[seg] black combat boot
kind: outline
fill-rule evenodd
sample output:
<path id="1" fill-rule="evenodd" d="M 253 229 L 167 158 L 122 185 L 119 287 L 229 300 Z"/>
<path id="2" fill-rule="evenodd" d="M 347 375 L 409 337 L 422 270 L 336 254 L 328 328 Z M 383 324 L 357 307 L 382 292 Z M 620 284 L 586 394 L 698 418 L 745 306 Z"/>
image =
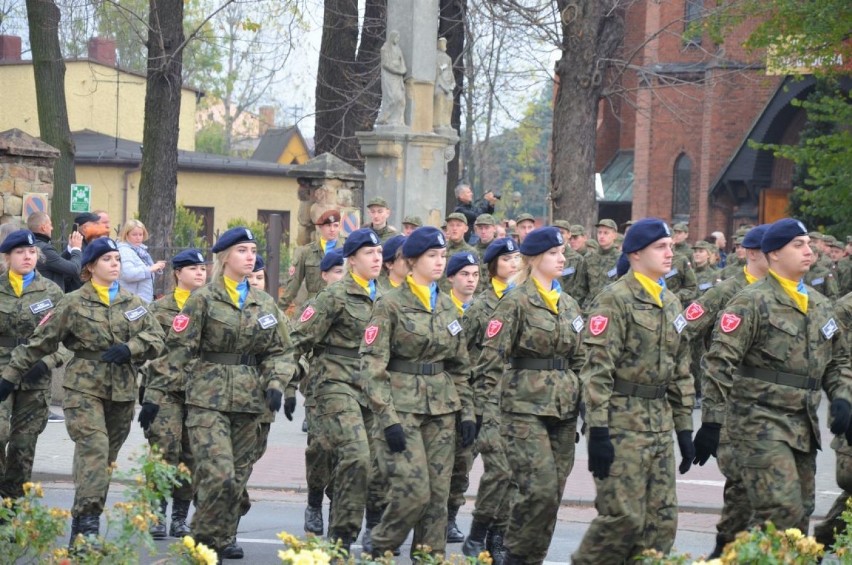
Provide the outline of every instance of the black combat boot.
<path id="1" fill-rule="evenodd" d="M 219 554 L 221 558 L 226 559 L 242 559 L 244 556 L 244 552 L 242 547 L 238 545 L 234 537 L 225 547 L 221 548 Z"/>
<path id="2" fill-rule="evenodd" d="M 324 528 L 322 510 L 322 506 L 313 506 L 309 504 L 306 508 L 304 518 L 304 529 L 306 533 L 311 533 L 319 536 L 323 536 Z"/>
<path id="3" fill-rule="evenodd" d="M 381 521 L 382 511 L 374 509 L 367 509 L 365 515 L 365 529 L 362 538 L 362 546 L 363 554 L 368 556 L 372 555 L 373 547 L 371 534 L 374 527 Z"/>
<path id="4" fill-rule="evenodd" d="M 69 542 L 69 549 L 73 547 L 76 536 L 80 533 L 79 526 L 79 516 L 73 516 L 72 518 L 70 539 Z"/>
<path id="5" fill-rule="evenodd" d="M 457 526 L 456 521 L 457 514 L 459 509 L 457 508 L 448 508 L 447 535 L 446 543 L 460 543 L 465 540 L 465 536 Z"/>
<path id="6" fill-rule="evenodd" d="M 524 565 L 525 561 L 522 557 L 513 554 L 506 549 L 504 556 L 503 565 Z"/>
<path id="7" fill-rule="evenodd" d="M 502 531 L 496 530 L 489 530 L 487 538 L 486 548 L 489 552 L 493 560 L 493 565 L 505 565 L 506 550 L 503 544 L 504 535 Z"/>
<path id="8" fill-rule="evenodd" d="M 172 509 L 171 522 L 169 532 L 169 536 L 177 538 L 181 538 L 185 536 L 191 536 L 191 530 L 187 524 L 187 519 L 190 503 L 191 501 L 187 500 L 173 499 L 172 504 Z"/>
<path id="9" fill-rule="evenodd" d="M 166 514 L 168 505 L 168 501 L 163 498 L 160 502 L 160 512 L 158 516 L 158 523 L 150 527 L 150 533 L 153 539 L 158 540 L 166 538 L 167 531 L 166 522 Z"/>
<path id="10" fill-rule="evenodd" d="M 717 534 L 716 539 L 716 544 L 714 548 L 712 553 L 706 558 L 709 560 L 720 558 L 724 550 L 725 545 L 731 541 Z"/>
<path id="11" fill-rule="evenodd" d="M 470 533 L 464 541 L 462 548 L 462 553 L 467 557 L 477 558 L 486 548 L 485 540 L 487 531 L 487 524 L 474 518 L 471 527 Z"/>

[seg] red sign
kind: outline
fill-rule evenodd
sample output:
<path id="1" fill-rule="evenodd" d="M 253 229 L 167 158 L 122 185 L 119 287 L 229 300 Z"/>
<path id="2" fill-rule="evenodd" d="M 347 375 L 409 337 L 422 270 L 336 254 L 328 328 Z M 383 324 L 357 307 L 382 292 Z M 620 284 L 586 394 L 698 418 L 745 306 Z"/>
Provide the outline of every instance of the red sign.
<path id="1" fill-rule="evenodd" d="M 172 330 L 178 333 L 183 331 L 189 326 L 190 319 L 187 315 L 183 314 L 179 314 L 173 319 Z"/>
<path id="2" fill-rule="evenodd" d="M 366 328 L 364 337 L 366 345 L 372 345 L 376 339 L 378 335 L 379 331 L 379 327 L 374 325 Z"/>
<path id="3" fill-rule="evenodd" d="M 731 313 L 726 312 L 721 316 L 720 321 L 720 326 L 721 330 L 725 333 L 730 333 L 737 329 L 742 321 L 741 317 Z"/>
<path id="4" fill-rule="evenodd" d="M 687 321 L 694 321 L 698 319 L 704 315 L 705 311 L 701 305 L 697 303 L 693 302 L 685 311 L 685 317 Z"/>
<path id="5" fill-rule="evenodd" d="M 486 329 L 486 338 L 490 339 L 497 335 L 500 331 L 502 329 L 503 323 L 499 320 L 494 319 L 494 320 L 489 321 L 488 325 Z"/>
<path id="6" fill-rule="evenodd" d="M 300 322 L 302 323 L 306 322 L 312 318 L 315 313 L 315 309 L 311 306 L 308 306 L 303 312 L 300 318 Z"/>
<path id="7" fill-rule="evenodd" d="M 594 336 L 598 336 L 604 332 L 608 324 L 608 318 L 602 315 L 592 316 L 589 322 L 589 329 L 590 333 Z"/>

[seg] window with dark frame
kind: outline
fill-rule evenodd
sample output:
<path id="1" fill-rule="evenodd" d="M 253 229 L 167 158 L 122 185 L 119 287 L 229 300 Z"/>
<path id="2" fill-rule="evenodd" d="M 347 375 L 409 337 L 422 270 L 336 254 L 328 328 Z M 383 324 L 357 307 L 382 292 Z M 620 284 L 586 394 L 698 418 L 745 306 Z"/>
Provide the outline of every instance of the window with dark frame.
<path id="1" fill-rule="evenodd" d="M 685 154 L 681 154 L 677 159 L 675 163 L 673 179 L 673 198 L 672 211 L 673 221 L 688 221 L 690 213 L 690 197 L 692 166 L 692 160 Z"/>
<path id="2" fill-rule="evenodd" d="M 702 39 L 702 31 L 700 27 L 700 21 L 704 14 L 704 0 L 685 0 L 684 24 L 683 41 L 685 45 L 701 45 Z"/>
<path id="3" fill-rule="evenodd" d="M 212 246 L 214 242 L 214 235 L 213 231 L 214 221 L 214 208 L 212 207 L 184 206 L 188 211 L 194 214 L 202 220 L 202 232 L 196 235 L 204 238 L 208 246 Z"/>

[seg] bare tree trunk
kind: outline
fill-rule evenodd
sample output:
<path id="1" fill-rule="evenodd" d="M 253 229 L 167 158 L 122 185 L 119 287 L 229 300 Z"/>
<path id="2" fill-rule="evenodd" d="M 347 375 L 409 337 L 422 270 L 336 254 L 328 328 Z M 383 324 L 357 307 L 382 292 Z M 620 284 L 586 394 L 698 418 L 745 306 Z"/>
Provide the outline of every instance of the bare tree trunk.
<path id="1" fill-rule="evenodd" d="M 607 61 L 611 59 L 623 41 L 624 33 L 623 12 L 616 8 L 617 0 L 558 0 L 557 5 L 562 16 L 562 56 L 555 66 L 558 84 L 554 105 L 553 128 L 553 149 L 551 170 L 553 218 L 591 226 L 597 218 L 597 206 L 594 187 L 595 159 L 595 144 L 598 104 L 603 88 Z"/>
<path id="2" fill-rule="evenodd" d="M 59 150 L 61 155 L 54 164 L 54 192 L 51 203 L 51 216 L 54 227 L 54 238 L 62 237 L 59 232 L 63 218 L 70 227 L 72 219 L 70 211 L 70 185 L 76 182 L 74 162 L 75 148 L 70 131 L 64 87 L 65 67 L 60 48 L 59 33 L 60 10 L 52 0 L 26 0 L 26 6 L 35 82 L 36 98 L 41 140 Z"/>
<path id="3" fill-rule="evenodd" d="M 447 53 L 454 62 L 453 68 L 456 85 L 454 92 L 454 101 L 451 119 L 451 125 L 456 131 L 460 131 L 461 117 L 461 94 L 464 81 L 464 73 L 465 22 L 467 7 L 467 0 L 441 0 L 440 5 L 439 36 L 447 39 Z M 447 188 L 446 203 L 448 211 L 454 210 L 456 203 L 454 188 L 459 182 L 459 143 L 455 147 L 454 157 L 447 165 Z"/>
<path id="4" fill-rule="evenodd" d="M 143 138 L 143 151 L 139 192 L 139 206 L 140 218 L 147 227 L 150 235 L 149 245 L 153 247 L 170 246 L 176 206 L 177 152 L 181 98 L 183 32 L 184 0 L 150 0 L 149 16 L 148 63 Z"/>
<path id="5" fill-rule="evenodd" d="M 357 85 L 354 111 L 347 114 L 347 118 L 351 117 L 352 123 L 351 128 L 352 132 L 372 130 L 380 108 L 382 95 L 381 88 L 381 58 L 380 51 L 386 36 L 387 0 L 366 0 L 364 16 L 361 32 L 361 36 L 356 59 L 354 80 Z M 363 158 L 358 147 L 358 167 L 363 169 Z"/>

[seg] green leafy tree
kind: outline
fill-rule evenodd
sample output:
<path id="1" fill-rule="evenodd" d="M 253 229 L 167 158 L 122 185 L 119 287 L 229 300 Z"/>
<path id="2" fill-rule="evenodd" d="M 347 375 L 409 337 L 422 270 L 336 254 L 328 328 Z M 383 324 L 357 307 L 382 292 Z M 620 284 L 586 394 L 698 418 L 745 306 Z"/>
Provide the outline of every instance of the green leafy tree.
<path id="1" fill-rule="evenodd" d="M 266 258 L 267 252 L 267 226 L 265 223 L 258 221 L 248 221 L 243 218 L 239 217 L 228 220 L 227 225 L 228 229 L 235 227 L 246 227 L 250 229 L 255 237 L 257 242 L 257 252 Z"/>
<path id="2" fill-rule="evenodd" d="M 173 242 L 174 247 L 185 248 L 191 247 L 204 248 L 211 242 L 205 242 L 202 235 L 204 226 L 202 218 L 184 207 L 182 203 L 178 203 L 176 207 Z"/>
<path id="3" fill-rule="evenodd" d="M 209 122 L 196 132 L 196 150 L 202 152 L 224 155 L 229 155 L 225 137 L 225 126 L 218 122 Z"/>

